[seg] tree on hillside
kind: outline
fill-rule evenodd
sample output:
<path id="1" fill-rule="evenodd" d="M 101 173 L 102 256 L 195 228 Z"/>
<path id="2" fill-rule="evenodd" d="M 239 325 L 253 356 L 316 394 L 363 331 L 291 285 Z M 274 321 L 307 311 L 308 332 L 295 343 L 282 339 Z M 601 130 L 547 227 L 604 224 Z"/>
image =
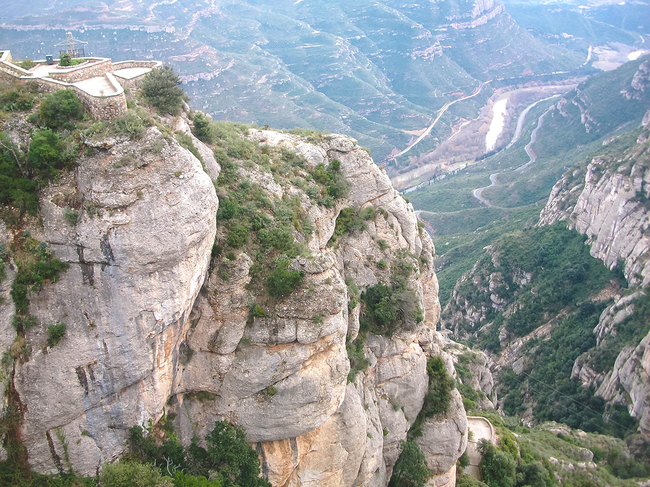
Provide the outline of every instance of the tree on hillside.
<path id="1" fill-rule="evenodd" d="M 517 465 L 515 459 L 508 453 L 497 450 L 495 446 L 490 442 L 486 440 L 481 440 L 478 446 L 478 449 L 482 456 L 479 466 L 485 483 L 491 487 L 514 487 L 516 483 L 516 471 Z"/>
<path id="2" fill-rule="evenodd" d="M 162 113 L 167 113 L 173 115 L 178 115 L 181 111 L 184 98 L 184 90 L 180 88 L 181 80 L 170 65 L 165 65 L 160 68 L 153 69 L 144 76 L 142 84 L 142 92 L 147 101 Z"/>
<path id="3" fill-rule="evenodd" d="M 39 113 L 40 117 L 48 127 L 54 129 L 69 126 L 73 121 L 83 119 L 84 115 L 84 111 L 82 103 L 74 92 L 66 89 L 67 90 L 59 90 L 44 97 L 40 104 Z"/>
<path id="4" fill-rule="evenodd" d="M 433 474 L 427 465 L 426 460 L 419 447 L 415 441 L 410 440 L 401 443 L 402 451 L 394 467 L 392 476 L 390 480 L 389 487 L 424 487 L 427 481 Z"/>

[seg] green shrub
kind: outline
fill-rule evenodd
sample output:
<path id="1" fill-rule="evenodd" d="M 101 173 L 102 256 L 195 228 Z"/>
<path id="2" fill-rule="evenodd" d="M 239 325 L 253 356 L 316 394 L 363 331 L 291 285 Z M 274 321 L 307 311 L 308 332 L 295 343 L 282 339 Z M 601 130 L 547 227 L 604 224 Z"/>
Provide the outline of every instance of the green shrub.
<path id="1" fill-rule="evenodd" d="M 53 347 L 59 343 L 65 335 L 67 327 L 65 323 L 59 323 L 57 324 L 51 325 L 47 327 L 48 334 L 47 343 L 48 347 Z"/>
<path id="2" fill-rule="evenodd" d="M 266 316 L 266 314 L 264 310 L 261 306 L 257 305 L 255 305 L 251 307 L 250 311 L 250 315 L 253 317 L 262 318 Z"/>
<path id="3" fill-rule="evenodd" d="M 349 382 L 353 382 L 359 372 L 367 368 L 371 364 L 365 357 L 363 351 L 365 340 L 361 337 L 359 337 L 354 341 L 346 343 L 346 348 L 350 365 L 350 369 L 347 380 Z"/>
<path id="4" fill-rule="evenodd" d="M 64 168 L 67 161 L 64 157 L 66 147 L 59 134 L 47 129 L 33 133 L 28 153 L 29 166 L 38 177 L 47 181 L 55 176 L 59 170 Z"/>
<path id="5" fill-rule="evenodd" d="M 429 469 L 425 458 L 416 442 L 412 440 L 400 443 L 402 450 L 400 456 L 395 464 L 391 478 L 389 483 L 389 487 L 424 487 L 429 479 L 433 476 L 433 472 Z"/>
<path id="6" fill-rule="evenodd" d="M 265 282 L 267 291 L 272 297 L 281 298 L 292 292 L 297 287 L 301 284 L 304 274 L 299 271 L 293 271 L 288 269 L 291 262 L 287 259 L 282 259 L 277 264 L 274 270 L 267 278 Z"/>
<path id="7" fill-rule="evenodd" d="M 51 256 L 51 251 L 47 248 L 46 244 L 37 241 L 28 236 L 24 236 L 19 239 L 19 243 L 22 248 L 20 255 L 15 258 L 17 269 L 16 275 L 10 293 L 16 307 L 16 313 L 19 315 L 28 315 L 29 307 L 29 301 L 27 298 L 28 291 L 38 291 L 43 283 L 47 281 L 52 282 L 56 282 L 60 272 L 68 268 L 68 264 L 61 261 Z"/>
<path id="8" fill-rule="evenodd" d="M 152 466 L 130 461 L 121 461 L 114 464 L 105 464 L 102 468 L 102 472 L 100 476 L 100 480 L 102 487 L 173 487 L 173 483 L 171 478 L 162 476 L 159 470 Z"/>
<path id="9" fill-rule="evenodd" d="M 249 232 L 248 228 L 238 225 L 234 225 L 230 230 L 228 234 L 226 242 L 230 246 L 234 248 L 240 248 L 248 242 L 249 236 Z"/>
<path id="10" fill-rule="evenodd" d="M 163 114 L 180 115 L 185 94 L 180 86 L 181 80 L 170 65 L 165 65 L 160 68 L 155 68 L 150 71 L 143 77 L 142 84 L 142 91 L 146 100 Z"/>
<path id="11" fill-rule="evenodd" d="M 215 135 L 209 119 L 205 115 L 198 111 L 194 116 L 193 121 L 193 132 L 196 137 L 203 142 L 210 144 L 213 144 L 215 140 Z"/>
<path id="12" fill-rule="evenodd" d="M 16 64 L 18 65 L 22 68 L 26 70 L 28 70 L 34 67 L 38 63 L 34 62 L 31 58 L 27 58 L 25 59 L 17 62 Z"/>
<path id="13" fill-rule="evenodd" d="M 175 134 L 176 138 L 180 145 L 188 150 L 202 163 L 204 163 L 203 159 L 198 150 L 194 144 L 191 136 L 178 130 Z"/>
<path id="14" fill-rule="evenodd" d="M 516 483 L 516 461 L 510 454 L 496 449 L 489 441 L 483 439 L 479 442 L 478 449 L 482 456 L 479 466 L 481 472 L 484 480 L 490 487 L 514 487 Z"/>
<path id="15" fill-rule="evenodd" d="M 34 215 L 38 210 L 39 206 L 38 195 L 38 182 L 30 179 L 30 172 L 25 155 L 3 132 L 0 136 L 0 205 L 11 205 L 18 209 L 20 213 L 28 212 Z"/>
<path id="16" fill-rule="evenodd" d="M 327 207 L 333 206 L 335 200 L 347 197 L 348 196 L 351 185 L 343 176 L 340 171 L 340 161 L 334 158 L 327 168 L 321 163 L 313 170 L 312 175 L 314 180 L 325 187 L 325 192 L 324 197 L 319 200 L 319 203 Z"/>
<path id="17" fill-rule="evenodd" d="M 361 301 L 366 305 L 361 321 L 362 330 L 381 335 L 390 336 L 399 328 L 408 329 L 414 329 L 417 324 L 423 321 L 423 313 L 419 305 L 419 299 L 413 290 L 405 287 L 405 281 L 397 279 L 391 279 L 395 281 L 389 287 L 382 283 L 367 288 L 361 295 Z"/>
<path id="18" fill-rule="evenodd" d="M 248 487 L 270 487 L 268 480 L 260 477 L 260 462 L 256 451 L 247 443 L 245 432 L 241 427 L 232 425 L 224 421 L 215 422 L 215 428 L 206 437 L 207 450 L 201 447 L 194 440 L 188 449 L 187 455 L 188 473 L 207 476 L 213 473 L 226 485 L 238 485 Z"/>
<path id="19" fill-rule="evenodd" d="M 74 225 L 77 223 L 79 215 L 78 211 L 71 209 L 66 208 L 64 212 L 64 217 L 68 223 Z"/>
<path id="20" fill-rule="evenodd" d="M 218 480 L 209 480 L 203 476 L 196 476 L 187 475 L 180 471 L 176 471 L 173 478 L 174 487 L 222 487 L 222 483 Z"/>
<path id="21" fill-rule="evenodd" d="M 60 56 L 59 62 L 59 66 L 66 67 L 72 66 L 72 60 L 71 56 L 67 53 L 62 53 Z"/>
<path id="22" fill-rule="evenodd" d="M 40 117 L 47 126 L 51 128 L 58 128 L 68 126 L 73 120 L 81 120 L 84 115 L 83 105 L 75 93 L 70 90 L 59 90 L 44 97 L 39 108 Z"/>
<path id="23" fill-rule="evenodd" d="M 36 99 L 35 91 L 30 87 L 37 85 L 19 83 L 12 88 L 0 93 L 0 108 L 5 111 L 28 111 L 33 107 Z"/>
<path id="24" fill-rule="evenodd" d="M 217 220 L 229 220 L 238 214 L 240 206 L 236 200 L 232 199 L 222 199 L 220 202 L 220 206 L 217 215 Z"/>
<path id="25" fill-rule="evenodd" d="M 113 124 L 118 131 L 126 135 L 131 139 L 140 139 L 144 137 L 146 133 L 146 125 L 144 120 L 133 110 L 127 110 L 125 115 L 115 120 Z"/>
<path id="26" fill-rule="evenodd" d="M 486 484 L 478 480 L 472 476 L 468 474 L 461 474 L 457 480 L 456 487 L 490 487 Z"/>
<path id="27" fill-rule="evenodd" d="M 257 236 L 258 240 L 264 248 L 273 248 L 283 252 L 288 252 L 294 248 L 294 241 L 293 232 L 288 226 L 277 226 L 268 230 L 266 229 L 259 229 Z"/>
<path id="28" fill-rule="evenodd" d="M 518 484 L 533 487 L 545 487 L 552 484 L 552 482 L 549 473 L 541 462 L 537 461 L 532 462 L 532 463 L 521 465 L 517 468 L 517 478 L 522 480 L 518 480 Z"/>
<path id="29" fill-rule="evenodd" d="M 350 233 L 358 230 L 362 230 L 366 228 L 365 222 L 369 214 L 368 209 L 372 210 L 372 216 L 374 219 L 374 210 L 372 207 L 364 209 L 360 212 L 351 207 L 349 207 L 341 210 L 336 220 L 334 233 L 333 234 L 332 241 L 336 241 L 336 239 L 346 233 Z"/>
<path id="30" fill-rule="evenodd" d="M 466 450 L 459 458 L 457 463 L 459 467 L 464 468 L 465 468 L 470 465 L 470 459 L 468 454 Z M 472 431 L 470 430 L 469 430 L 467 431 Z"/>
<path id="31" fill-rule="evenodd" d="M 424 417 L 428 418 L 440 413 L 445 413 L 448 409 L 451 402 L 451 393 L 454 387 L 454 380 L 447 373 L 443 360 L 439 355 L 428 360 L 427 365 L 427 373 L 429 377 L 429 382 L 428 389 L 421 412 Z"/>

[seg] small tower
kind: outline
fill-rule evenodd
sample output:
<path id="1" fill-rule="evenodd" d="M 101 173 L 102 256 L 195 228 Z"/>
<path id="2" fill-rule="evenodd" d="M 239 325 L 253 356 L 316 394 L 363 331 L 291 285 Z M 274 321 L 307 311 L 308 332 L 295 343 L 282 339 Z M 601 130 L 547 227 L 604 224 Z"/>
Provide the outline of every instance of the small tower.
<path id="1" fill-rule="evenodd" d="M 59 49 L 59 54 L 63 54 L 65 53 L 69 54 L 71 58 L 85 57 L 84 46 L 89 43 L 74 38 L 71 32 L 67 32 L 65 42 L 62 42 L 54 46 L 61 48 L 65 47 L 65 49 Z"/>

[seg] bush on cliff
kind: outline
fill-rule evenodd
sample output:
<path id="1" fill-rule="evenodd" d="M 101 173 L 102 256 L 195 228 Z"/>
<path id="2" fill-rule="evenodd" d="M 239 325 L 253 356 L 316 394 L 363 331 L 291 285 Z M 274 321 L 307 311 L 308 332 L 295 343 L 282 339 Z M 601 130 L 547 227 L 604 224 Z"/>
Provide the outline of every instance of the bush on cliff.
<path id="1" fill-rule="evenodd" d="M 108 464 L 103 466 L 100 480 L 102 487 L 170 487 L 174 486 L 171 478 L 162 476 L 159 470 L 152 465 L 133 462 L 121 462 L 114 464 Z"/>
<path id="2" fill-rule="evenodd" d="M 408 279 L 414 270 L 413 264 L 401 255 L 392 265 L 391 282 L 390 287 L 382 283 L 367 288 L 361 295 L 361 301 L 365 304 L 360 320 L 361 330 L 384 336 L 390 336 L 399 329 L 413 330 L 424 318 L 422 310 L 419 305 L 419 300 L 414 290 L 408 288 Z"/>
<path id="3" fill-rule="evenodd" d="M 516 474 L 517 464 L 514 458 L 508 453 L 497 450 L 493 444 L 486 440 L 481 440 L 478 445 L 478 449 L 482 456 L 482 458 L 479 466 L 484 480 L 490 487 L 514 487 L 516 483 Z"/>
<path id="4" fill-rule="evenodd" d="M 205 438 L 206 448 L 199 446 L 197 437 L 193 439 L 189 447 L 184 450 L 173 433 L 161 444 L 157 443 L 151 432 L 145 437 L 143 428 L 136 426 L 130 429 L 131 455 L 139 461 L 152 462 L 159 466 L 162 474 L 174 476 L 175 487 L 270 487 L 270 483 L 265 479 L 260 477 L 260 463 L 256 451 L 250 447 L 246 440 L 245 431 L 239 426 L 235 426 L 225 421 L 217 421 L 213 430 Z M 113 487 L 122 487 L 120 484 Z"/>
<path id="5" fill-rule="evenodd" d="M 185 95 L 182 88 L 180 88 L 181 80 L 170 65 L 165 65 L 160 68 L 153 69 L 144 76 L 142 83 L 142 91 L 144 96 L 148 102 L 164 114 L 179 115 L 182 108 Z"/>
<path id="6" fill-rule="evenodd" d="M 425 458 L 416 442 L 411 439 L 405 442 L 401 442 L 402 451 L 394 467 L 392 476 L 389 483 L 389 487 L 424 487 L 428 479 L 432 477 L 433 473 L 428 467 Z"/>
<path id="7" fill-rule="evenodd" d="M 428 360 L 427 365 L 427 373 L 429 377 L 429 384 L 427 393 L 425 396 L 422 414 L 427 418 L 447 411 L 451 402 L 451 393 L 454 387 L 454 380 L 447 373 L 443 359 L 439 355 Z"/>
<path id="8" fill-rule="evenodd" d="M 67 126 L 72 122 L 83 119 L 84 115 L 83 105 L 75 93 L 70 90 L 60 90 L 45 96 L 41 102 L 39 111 L 41 120 L 50 128 L 59 128 Z"/>
<path id="9" fill-rule="evenodd" d="M 267 291 L 270 295 L 277 298 L 281 298 L 290 293 L 303 281 L 303 273 L 299 271 L 293 271 L 288 269 L 291 262 L 287 259 L 282 259 L 277 264 L 274 270 L 265 281 Z"/>

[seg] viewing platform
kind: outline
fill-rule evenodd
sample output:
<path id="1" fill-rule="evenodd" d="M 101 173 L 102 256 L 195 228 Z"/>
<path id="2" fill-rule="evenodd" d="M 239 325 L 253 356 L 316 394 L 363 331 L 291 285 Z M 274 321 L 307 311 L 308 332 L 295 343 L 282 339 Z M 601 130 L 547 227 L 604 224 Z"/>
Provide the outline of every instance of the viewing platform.
<path id="1" fill-rule="evenodd" d="M 11 51 L 3 50 L 0 54 L 0 79 L 36 82 L 44 91 L 51 92 L 61 89 L 70 89 L 76 93 L 86 108 L 94 117 L 109 120 L 122 116 L 127 110 L 124 89 L 138 89 L 145 74 L 153 69 L 163 66 L 161 61 L 138 61 L 134 60 L 112 63 L 111 59 L 95 57 L 83 58 L 83 62 L 72 66 L 59 66 L 58 60 L 44 61 L 36 61 L 33 67 L 26 69 L 12 63 Z"/>

